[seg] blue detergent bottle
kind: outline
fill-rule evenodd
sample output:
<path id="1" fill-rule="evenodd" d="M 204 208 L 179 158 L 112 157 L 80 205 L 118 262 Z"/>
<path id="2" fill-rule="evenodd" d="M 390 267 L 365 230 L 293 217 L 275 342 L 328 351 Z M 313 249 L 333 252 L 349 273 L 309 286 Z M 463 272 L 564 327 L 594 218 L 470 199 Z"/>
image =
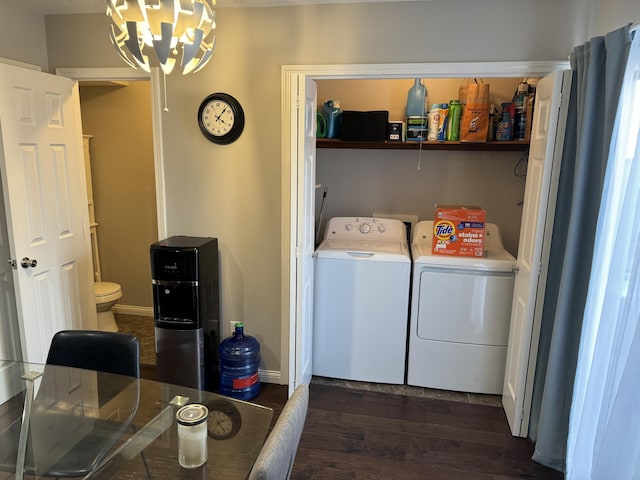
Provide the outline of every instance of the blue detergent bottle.
<path id="1" fill-rule="evenodd" d="M 408 117 L 418 116 L 425 117 L 427 114 L 428 95 L 427 90 L 421 79 L 417 78 L 414 81 L 414 85 L 409 89 L 407 98 L 406 115 Z"/>

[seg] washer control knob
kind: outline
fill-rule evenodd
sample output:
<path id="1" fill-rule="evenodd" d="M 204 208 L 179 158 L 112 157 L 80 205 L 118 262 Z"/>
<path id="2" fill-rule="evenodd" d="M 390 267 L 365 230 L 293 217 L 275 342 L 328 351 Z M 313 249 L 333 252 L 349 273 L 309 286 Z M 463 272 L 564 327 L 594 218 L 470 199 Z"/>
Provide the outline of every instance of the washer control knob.
<path id="1" fill-rule="evenodd" d="M 351 231 L 353 227 L 352 225 L 348 223 L 349 224 L 345 224 L 345 230 L 347 231 Z"/>
<path id="2" fill-rule="evenodd" d="M 384 233 L 386 229 L 384 225 L 383 224 L 379 224 L 377 228 L 379 233 Z"/>
<path id="3" fill-rule="evenodd" d="M 370 233 L 371 229 L 371 225 L 368 223 L 362 223 L 359 228 L 359 229 L 362 234 L 366 234 Z"/>

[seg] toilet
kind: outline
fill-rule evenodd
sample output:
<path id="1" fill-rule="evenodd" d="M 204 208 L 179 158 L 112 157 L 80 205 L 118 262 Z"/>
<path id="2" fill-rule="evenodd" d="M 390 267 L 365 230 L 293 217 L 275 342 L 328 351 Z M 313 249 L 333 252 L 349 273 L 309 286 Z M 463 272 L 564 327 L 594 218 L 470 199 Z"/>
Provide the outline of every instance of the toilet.
<path id="1" fill-rule="evenodd" d="M 97 330 L 117 332 L 118 328 L 112 310 L 112 308 L 122 296 L 121 285 L 111 282 L 95 282 L 94 285 L 97 314 Z"/>

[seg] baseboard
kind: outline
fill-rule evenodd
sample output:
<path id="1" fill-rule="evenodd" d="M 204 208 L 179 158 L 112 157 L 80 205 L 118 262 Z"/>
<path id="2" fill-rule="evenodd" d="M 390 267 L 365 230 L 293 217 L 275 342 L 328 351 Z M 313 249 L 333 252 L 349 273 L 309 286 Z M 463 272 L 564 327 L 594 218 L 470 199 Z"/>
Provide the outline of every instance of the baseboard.
<path id="1" fill-rule="evenodd" d="M 280 371 L 265 370 L 261 369 L 260 370 L 260 381 L 264 383 L 269 383 L 280 384 Z"/>
<path id="2" fill-rule="evenodd" d="M 112 310 L 114 313 L 132 315 L 153 317 L 154 315 L 153 307 L 145 307 L 128 305 L 116 304 Z"/>

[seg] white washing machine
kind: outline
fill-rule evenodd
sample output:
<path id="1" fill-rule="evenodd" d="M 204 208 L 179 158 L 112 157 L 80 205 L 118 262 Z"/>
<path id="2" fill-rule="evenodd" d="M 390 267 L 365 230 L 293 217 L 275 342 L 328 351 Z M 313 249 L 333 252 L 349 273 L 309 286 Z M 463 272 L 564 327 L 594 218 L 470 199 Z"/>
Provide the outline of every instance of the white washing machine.
<path id="1" fill-rule="evenodd" d="M 313 333 L 313 374 L 333 378 L 393 384 L 403 384 L 405 380 L 405 367 L 411 262 L 404 224 L 396 219 L 337 217 L 329 220 L 324 240 L 316 250 L 315 269 Z"/>
<path id="2" fill-rule="evenodd" d="M 502 394 L 514 282 L 516 259 L 504 249 L 499 228 L 490 222 L 485 225 L 485 254 L 484 258 L 432 255 L 433 221 L 423 221 L 416 225 L 412 239 L 413 273 L 412 300 L 410 323 L 407 384 L 417 386 L 458 391 L 494 394 Z"/>

